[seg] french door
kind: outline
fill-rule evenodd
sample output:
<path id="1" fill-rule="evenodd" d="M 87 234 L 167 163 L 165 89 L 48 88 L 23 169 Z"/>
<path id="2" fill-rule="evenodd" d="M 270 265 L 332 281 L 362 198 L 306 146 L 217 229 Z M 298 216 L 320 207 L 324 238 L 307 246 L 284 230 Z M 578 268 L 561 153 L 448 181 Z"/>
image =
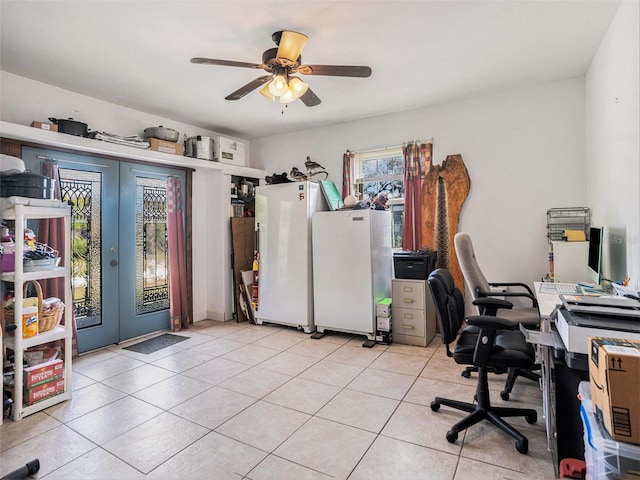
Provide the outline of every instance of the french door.
<path id="1" fill-rule="evenodd" d="M 169 327 L 169 252 L 167 246 L 166 187 L 168 176 L 178 176 L 184 186 L 185 174 L 183 170 L 139 164 L 67 153 L 25 147 L 22 152 L 25 163 L 34 171 L 40 171 L 39 163 L 49 159 L 56 161 L 59 169 L 62 198 L 72 204 L 72 275 L 73 305 L 78 333 L 78 348 L 81 353 Z"/>

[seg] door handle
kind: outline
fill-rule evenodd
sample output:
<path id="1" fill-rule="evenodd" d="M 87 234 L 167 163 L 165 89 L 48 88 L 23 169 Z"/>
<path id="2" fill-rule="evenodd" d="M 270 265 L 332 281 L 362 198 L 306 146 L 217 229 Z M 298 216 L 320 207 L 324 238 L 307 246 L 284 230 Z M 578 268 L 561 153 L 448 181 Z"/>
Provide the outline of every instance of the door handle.
<path id="1" fill-rule="evenodd" d="M 118 261 L 114 259 L 113 258 L 110 262 L 111 267 L 112 266 L 116 266 L 118 265 Z"/>

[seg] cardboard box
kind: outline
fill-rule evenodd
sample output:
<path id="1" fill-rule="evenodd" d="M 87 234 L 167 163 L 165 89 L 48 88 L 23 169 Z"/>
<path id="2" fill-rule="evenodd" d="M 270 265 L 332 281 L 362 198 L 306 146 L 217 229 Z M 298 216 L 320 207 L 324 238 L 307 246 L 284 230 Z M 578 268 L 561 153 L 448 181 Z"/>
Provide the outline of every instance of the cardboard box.
<path id="1" fill-rule="evenodd" d="M 27 405 L 31 405 L 37 402 L 64 392 L 64 384 L 65 386 L 64 378 L 58 378 L 42 384 L 35 386 L 32 388 L 27 390 L 25 395 L 24 400 Z"/>
<path id="2" fill-rule="evenodd" d="M 33 127 L 45 130 L 56 132 L 58 131 L 58 125 L 54 124 L 46 123 L 43 122 L 33 121 L 30 126 Z"/>
<path id="3" fill-rule="evenodd" d="M 376 317 L 387 317 L 391 316 L 392 307 L 391 309 L 392 302 L 392 298 L 385 298 L 377 302 L 376 313 Z"/>
<path id="4" fill-rule="evenodd" d="M 640 446 L 613 440 L 603 427 L 593 412 L 591 397 L 591 387 L 590 382 L 581 381 L 578 386 L 578 392 L 581 399 L 581 412 L 584 434 L 583 438 L 585 447 L 584 455 L 588 476 L 593 480 L 620 479 L 628 480 L 640 478 Z"/>
<path id="5" fill-rule="evenodd" d="M 376 321 L 376 334 L 375 339 L 378 344 L 386 345 L 390 345 L 392 342 L 392 316 L 377 316 Z"/>
<path id="6" fill-rule="evenodd" d="M 595 412 L 602 420 L 606 429 L 614 440 L 636 444 L 640 444 L 640 377 L 640 342 L 636 341 L 613 338 L 594 337 L 589 336 L 589 369 L 592 401 Z"/>
<path id="7" fill-rule="evenodd" d="M 23 369 L 24 375 L 24 387 L 29 388 L 52 380 L 63 376 L 64 370 L 64 363 L 62 359 L 56 359 L 51 361 L 40 364 L 30 367 L 26 367 Z"/>
<path id="8" fill-rule="evenodd" d="M 383 345 L 391 345 L 392 341 L 392 332 L 388 332 L 378 331 L 375 338 L 376 342 L 377 343 Z"/>
<path id="9" fill-rule="evenodd" d="M 377 316 L 376 321 L 377 327 L 377 331 L 391 332 L 392 328 L 392 323 L 391 316 Z"/>
<path id="10" fill-rule="evenodd" d="M 221 136 L 214 139 L 214 159 L 222 163 L 231 164 L 239 166 L 245 166 L 245 146 L 243 142 L 226 137 Z"/>
<path id="11" fill-rule="evenodd" d="M 167 141 L 154 138 L 147 138 L 146 141 L 150 143 L 150 149 L 154 151 L 171 154 L 179 155 L 183 155 L 183 145 L 180 143 L 169 142 Z"/>

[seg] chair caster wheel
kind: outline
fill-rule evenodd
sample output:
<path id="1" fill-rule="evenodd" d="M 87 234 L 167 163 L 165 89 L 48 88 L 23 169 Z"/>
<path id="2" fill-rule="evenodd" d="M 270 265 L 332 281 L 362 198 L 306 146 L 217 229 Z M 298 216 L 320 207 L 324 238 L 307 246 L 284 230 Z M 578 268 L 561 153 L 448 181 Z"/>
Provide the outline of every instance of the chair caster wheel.
<path id="1" fill-rule="evenodd" d="M 433 401 L 432 401 L 430 405 L 432 411 L 436 412 L 438 411 L 440 407 L 440 403 Z"/>
<path id="2" fill-rule="evenodd" d="M 528 451 L 528 441 L 526 438 L 521 441 L 517 441 L 515 444 L 516 448 L 517 451 L 522 454 L 526 454 Z"/>
<path id="3" fill-rule="evenodd" d="M 525 420 L 530 424 L 535 424 L 537 421 L 537 413 L 533 413 L 535 414 L 525 416 Z"/>
<path id="4" fill-rule="evenodd" d="M 454 443 L 457 441 L 458 437 L 458 432 L 453 430 L 447 431 L 446 438 L 449 443 Z"/>
<path id="5" fill-rule="evenodd" d="M 505 391 L 501 391 L 500 393 L 500 397 L 505 401 L 508 401 L 510 397 L 510 396 L 509 392 Z"/>
<path id="6" fill-rule="evenodd" d="M 470 378 L 471 374 L 470 372 L 465 370 L 466 371 L 461 372 L 461 376 L 465 378 Z"/>

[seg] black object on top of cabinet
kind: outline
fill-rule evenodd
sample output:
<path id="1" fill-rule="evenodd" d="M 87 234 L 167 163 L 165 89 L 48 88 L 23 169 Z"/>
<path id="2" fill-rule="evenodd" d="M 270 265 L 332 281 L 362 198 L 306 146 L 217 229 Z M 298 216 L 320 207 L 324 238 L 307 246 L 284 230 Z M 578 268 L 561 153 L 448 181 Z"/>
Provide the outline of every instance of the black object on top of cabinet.
<path id="1" fill-rule="evenodd" d="M 51 199 L 51 188 L 52 182 L 50 178 L 45 176 L 28 171 L 12 173 L 3 172 L 0 178 L 0 197 L 6 197 L 17 196 L 42 199 Z"/>
<path id="2" fill-rule="evenodd" d="M 430 274 L 435 268 L 437 252 L 433 250 L 421 250 L 417 251 L 404 251 L 393 253 L 395 278 L 400 279 L 407 279 L 426 280 Z"/>

